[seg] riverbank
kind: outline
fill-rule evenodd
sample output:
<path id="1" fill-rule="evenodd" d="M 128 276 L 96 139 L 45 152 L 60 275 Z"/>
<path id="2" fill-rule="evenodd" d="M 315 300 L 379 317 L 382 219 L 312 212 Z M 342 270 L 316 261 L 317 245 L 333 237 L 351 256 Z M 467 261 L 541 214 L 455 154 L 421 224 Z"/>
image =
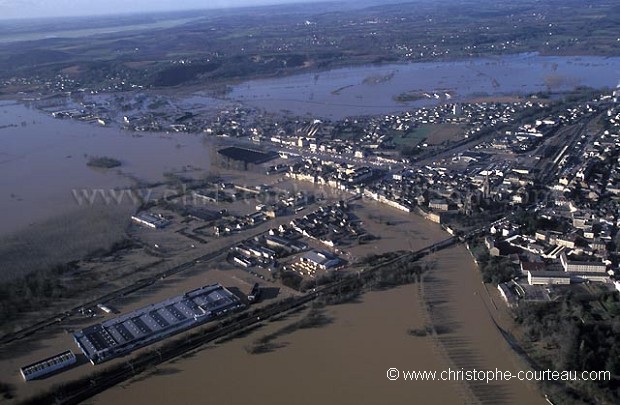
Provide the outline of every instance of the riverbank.
<path id="1" fill-rule="evenodd" d="M 319 328 L 298 330 L 292 333 L 278 336 L 271 344 L 276 349 L 260 354 L 250 354 L 247 350 L 257 339 L 275 333 L 295 321 L 296 317 L 272 323 L 248 335 L 220 345 L 211 345 L 207 348 L 105 392 L 95 398 L 95 403 L 129 403 L 145 399 L 154 404 L 172 401 L 193 402 L 207 395 L 213 400 L 238 403 L 260 398 L 273 404 L 296 402 L 300 403 L 335 402 L 378 403 L 386 400 L 395 404 L 422 401 L 426 403 L 520 403 L 545 404 L 543 396 L 533 384 L 515 381 L 487 383 L 389 381 L 386 377 L 386 370 L 393 367 L 400 370 L 495 369 L 517 371 L 527 368 L 503 338 L 496 327 L 489 308 L 493 304 L 465 247 L 458 245 L 427 258 L 436 265 L 424 278 L 424 282 L 400 287 L 387 291 L 374 291 L 364 294 L 357 302 L 327 307 L 325 313 L 331 323 Z M 410 332 L 428 330 L 430 325 L 436 333 L 416 334 Z M 243 381 L 244 390 L 233 389 L 239 381 Z"/>
<path id="2" fill-rule="evenodd" d="M 496 318 L 502 317 L 502 321 L 507 321 L 502 310 L 503 303 L 498 301 L 499 297 L 482 283 L 480 273 L 464 245 L 457 245 L 426 258 L 438 264 L 437 268 L 426 275 L 424 283 L 424 299 L 432 324 L 437 332 L 437 340 L 449 359 L 451 366 L 457 369 L 474 369 L 510 371 L 514 374 L 521 370 L 530 370 L 529 366 L 510 346 L 496 325 Z M 470 382 L 469 388 L 479 402 L 483 403 L 504 404 L 524 403 L 533 404 L 545 404 L 544 396 L 535 384 L 514 379 L 510 381 L 482 382 Z"/>
<path id="3" fill-rule="evenodd" d="M 248 354 L 245 348 L 258 338 L 281 329 L 298 318 L 292 317 L 284 321 L 272 323 L 248 336 L 219 345 L 215 345 L 166 366 L 146 378 L 139 378 L 103 393 L 94 400 L 94 404 L 146 402 L 157 404 L 172 402 L 191 403 L 207 397 L 214 402 L 242 403 L 260 398 L 260 403 L 283 404 L 349 403 L 374 404 L 387 400 L 394 404 L 422 401 L 426 403 L 458 403 L 460 397 L 458 387 L 432 382 L 418 384 L 386 380 L 386 370 L 391 367 L 437 369 L 445 367 L 444 360 L 435 349 L 431 337 L 412 337 L 406 332 L 410 328 L 423 328 L 424 319 L 416 285 L 409 285 L 387 292 L 372 292 L 364 295 L 359 303 L 351 303 L 330 307 L 326 311 L 332 323 L 322 328 L 300 330 L 277 339 L 278 349 L 264 354 Z M 237 389 L 240 383 L 244 389 Z"/>

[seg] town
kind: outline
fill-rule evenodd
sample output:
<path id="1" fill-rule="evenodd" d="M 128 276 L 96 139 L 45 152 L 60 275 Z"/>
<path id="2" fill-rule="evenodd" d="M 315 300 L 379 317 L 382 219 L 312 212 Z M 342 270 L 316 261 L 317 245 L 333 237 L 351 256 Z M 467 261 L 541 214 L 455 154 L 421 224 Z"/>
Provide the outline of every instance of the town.
<path id="1" fill-rule="evenodd" d="M 231 307 L 235 313 L 251 304 L 255 309 L 267 305 L 261 290 L 285 288 L 285 296 L 300 297 L 333 280 L 333 274 L 360 274 L 369 258 L 362 251 L 371 243 L 379 255 L 394 250 L 379 242 L 390 232 L 372 216 L 376 208 L 394 215 L 420 217 L 464 242 L 480 269 L 484 281 L 495 285 L 507 308 L 519 308 L 523 303 L 555 302 L 577 291 L 594 295 L 620 291 L 617 250 L 620 172 L 616 169 L 620 156 L 620 87 L 607 93 L 583 92 L 572 102 L 555 103 L 538 95 L 504 102 L 481 101 L 440 104 L 382 116 L 363 116 L 341 120 L 311 119 L 301 120 L 239 106 L 199 113 L 158 96 L 156 103 L 170 113 L 125 116 L 115 123 L 112 105 L 100 106 L 90 102 L 64 111 L 47 105 L 40 107 L 55 119 L 75 119 L 99 126 L 117 126 L 128 132 L 183 132 L 213 140 L 215 166 L 228 174 L 186 182 L 174 192 L 145 202 L 132 217 L 134 238 L 144 245 L 150 255 L 163 258 L 186 257 L 193 251 L 212 251 L 211 245 L 225 247 L 206 256 L 219 257 L 240 276 L 210 280 L 218 285 L 249 277 L 253 289 L 240 296 L 224 288 L 226 301 L 207 304 L 227 308 L 216 315 L 185 297 L 168 298 L 160 304 L 74 332 L 76 343 L 94 365 L 221 316 Z M 74 364 L 75 356 L 69 351 L 20 369 L 26 381 Z M 110 313 L 107 301 L 79 310 L 90 317 L 102 311 Z M 187 268 L 183 266 L 155 275 L 162 280 Z"/>
<path id="2" fill-rule="evenodd" d="M 203 117 L 185 109 L 166 114 L 125 117 L 117 124 L 129 131 L 180 131 L 201 133 L 243 146 L 219 150 L 227 165 L 242 170 L 259 169 L 271 178 L 286 178 L 328 187 L 349 195 L 378 201 L 392 208 L 419 215 L 441 225 L 451 234 L 464 234 L 475 224 L 494 221 L 483 241 L 472 242 L 485 247 L 490 255 L 511 257 L 512 271 L 503 275 L 499 288 L 509 305 L 515 305 L 517 299 L 552 299 L 555 293 L 549 286 L 588 282 L 608 283 L 612 288 L 618 262 L 614 246 L 620 219 L 617 215 L 620 175 L 615 168 L 609 173 L 606 168 L 616 166 L 620 141 L 619 89 L 609 94 L 602 94 L 557 108 L 549 100 L 533 98 L 505 103 L 491 102 L 443 104 L 380 117 L 347 118 L 341 121 L 311 120 L 289 120 L 239 107 L 210 113 L 211 118 Z M 270 205 L 258 204 L 255 212 L 241 217 L 215 214 L 213 226 L 213 235 L 220 236 L 239 231 L 288 212 L 299 212 L 315 196 L 302 194 L 290 197 L 288 192 Z M 222 183 L 208 191 L 192 192 L 204 203 L 213 202 L 212 214 L 221 202 L 269 195 L 270 186 L 247 187 Z M 264 247 L 253 250 L 247 245 L 237 246 L 231 260 L 246 268 L 275 260 L 274 244 L 291 251 L 288 239 L 265 239 L 261 243 Z M 51 112 L 57 118 L 91 119 L 102 111 L 107 120 L 111 114 L 102 106 L 81 103 L 81 110 Z M 167 224 L 147 213 L 142 213 L 133 219 L 138 223 L 158 229 Z M 430 128 L 438 127 L 445 131 L 446 125 L 456 128 L 454 137 L 442 139 Z M 171 102 L 159 97 L 153 103 L 170 108 Z M 189 208 L 185 214 L 195 217 L 202 208 Z M 297 266 L 301 275 L 314 276 L 314 270 L 304 272 L 305 266 Z M 310 236 L 293 220 L 290 224 L 300 233 Z M 327 239 L 321 241 L 332 248 L 338 243 Z M 429 137 L 415 135 L 424 128 Z M 536 289 L 523 284 L 544 286 Z M 201 242 L 201 235 L 191 236 Z"/>
<path id="3" fill-rule="evenodd" d="M 205 385 L 213 401 L 281 403 L 302 394 L 311 403 L 381 402 L 388 391 L 395 402 L 490 403 L 616 403 L 620 397 L 620 116 L 619 47 L 612 4 L 570 1 L 561 5 L 529 1 L 472 6 L 457 2 L 462 15 L 428 1 L 406 10 L 399 4 L 303 4 L 123 17 L 120 21 L 76 19 L 74 36 L 15 22 L 6 25 L 0 51 L 0 87 L 0 131 L 10 139 L 2 155 L 8 230 L 0 253 L 6 267 L 0 285 L 0 397 L 13 403 L 150 402 L 193 402 L 203 399 Z M 443 369 L 577 370 L 603 377 L 586 381 L 455 382 L 441 389 L 395 383 L 389 372 L 417 366 Z M 342 383 L 342 394 L 331 391 L 332 381 Z M 360 379 L 349 385 L 349 367 Z M 302 392 L 310 382 L 318 388 L 311 393 Z"/>

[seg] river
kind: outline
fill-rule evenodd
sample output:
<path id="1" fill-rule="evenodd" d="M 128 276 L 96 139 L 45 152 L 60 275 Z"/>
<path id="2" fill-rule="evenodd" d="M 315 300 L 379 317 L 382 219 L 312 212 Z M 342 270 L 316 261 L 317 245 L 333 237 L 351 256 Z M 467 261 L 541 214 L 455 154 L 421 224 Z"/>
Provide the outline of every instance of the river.
<path id="1" fill-rule="evenodd" d="M 340 119 L 350 116 L 387 113 L 446 102 L 463 101 L 473 98 L 524 95 L 548 91 L 556 93 L 573 89 L 578 86 L 587 86 L 597 88 L 616 86 L 620 79 L 620 57 L 572 56 L 542 56 L 532 53 L 450 61 L 378 65 L 334 69 L 326 72 L 301 74 L 286 77 L 248 81 L 233 87 L 228 98 L 275 112 L 285 110 L 297 115 L 309 115 L 333 119 Z M 404 92 L 427 93 L 432 97 L 403 103 L 394 99 Z"/>
<path id="2" fill-rule="evenodd" d="M 517 381 L 485 383 L 446 381 L 411 382 L 402 380 L 404 370 L 421 370 L 436 371 L 465 369 L 518 371 L 527 368 L 502 338 L 488 311 L 492 306 L 469 254 L 463 246 L 457 246 L 436 254 L 431 259 L 438 264 L 423 284 L 408 285 L 391 290 L 365 293 L 359 302 L 328 307 L 327 314 L 333 322 L 320 328 L 299 330 L 275 340 L 280 347 L 270 353 L 248 354 L 245 348 L 257 338 L 281 328 L 286 322 L 271 323 L 248 336 L 219 345 L 212 345 L 189 356 L 161 366 L 147 378 L 141 377 L 108 390 L 94 399 L 95 404 L 120 403 L 198 403 L 207 400 L 214 403 L 316 404 L 321 403 L 364 404 L 463 403 L 513 404 L 517 403 L 546 404 L 542 394 L 532 383 Z M 431 323 L 438 328 L 438 335 L 412 336 L 407 332 L 411 329 L 423 329 Z M 388 368 L 398 368 L 402 376 L 394 382 L 387 379 Z"/>

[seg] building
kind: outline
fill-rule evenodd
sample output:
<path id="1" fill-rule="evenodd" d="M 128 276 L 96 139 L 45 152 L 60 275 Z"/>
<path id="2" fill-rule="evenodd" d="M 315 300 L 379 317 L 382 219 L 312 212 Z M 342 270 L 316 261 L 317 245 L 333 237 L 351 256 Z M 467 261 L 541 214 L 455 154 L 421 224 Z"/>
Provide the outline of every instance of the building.
<path id="1" fill-rule="evenodd" d="M 136 223 L 143 226 L 154 229 L 159 229 L 163 228 L 171 222 L 162 215 L 158 214 L 154 214 L 147 212 L 142 212 L 135 215 L 130 218 Z"/>
<path id="2" fill-rule="evenodd" d="M 440 211 L 444 211 L 444 212 L 449 210 L 449 204 L 446 200 L 442 199 L 433 199 L 429 201 L 429 208 L 433 210 Z"/>
<path id="3" fill-rule="evenodd" d="M 106 361 L 180 332 L 212 320 L 225 313 L 239 309 L 244 306 L 239 299 L 230 291 L 218 284 L 214 284 L 196 289 L 179 296 L 148 306 L 85 328 L 73 334 L 74 341 L 93 365 Z"/>
<path id="4" fill-rule="evenodd" d="M 285 251 L 288 253 L 300 252 L 307 249 L 308 245 L 302 242 L 290 240 L 289 239 L 273 235 L 269 235 L 264 237 L 265 244 L 269 247 L 276 249 L 280 249 Z"/>
<path id="5" fill-rule="evenodd" d="M 324 251 L 309 251 L 300 258 L 300 262 L 304 263 L 309 264 L 317 269 L 326 270 L 332 269 L 336 267 L 341 264 L 341 260 L 337 256 Z"/>
<path id="6" fill-rule="evenodd" d="M 437 213 L 435 212 L 429 212 L 426 218 L 432 222 L 440 224 L 445 222 L 445 217 L 442 212 Z"/>
<path id="7" fill-rule="evenodd" d="M 28 381 L 51 374 L 57 371 L 68 367 L 76 363 L 76 355 L 70 350 L 29 365 L 20 368 L 20 372 L 24 380 Z"/>
<path id="8" fill-rule="evenodd" d="M 249 257 L 237 255 L 236 254 L 233 258 L 233 262 L 238 265 L 242 267 L 247 268 L 252 267 L 253 264 Z"/>
<path id="9" fill-rule="evenodd" d="M 217 159 L 217 163 L 223 167 L 238 170 L 243 170 L 247 171 L 256 169 L 258 165 L 265 163 L 278 157 L 278 153 L 271 151 L 263 151 L 233 146 L 218 150 L 216 155 Z"/>
<path id="10" fill-rule="evenodd" d="M 536 240 L 546 242 L 548 239 L 548 232 L 544 230 L 537 230 L 535 233 L 535 238 Z"/>
<path id="11" fill-rule="evenodd" d="M 567 274 L 560 271 L 527 271 L 528 281 L 529 285 L 569 285 L 571 281 L 571 276 Z"/>
<path id="12" fill-rule="evenodd" d="M 586 281 L 595 282 L 601 282 L 603 283 L 611 281 L 609 275 L 604 272 L 570 272 L 571 279 L 575 282 L 582 282 Z"/>
<path id="13" fill-rule="evenodd" d="M 261 288 L 259 284 L 255 283 L 252 288 L 247 297 L 247 298 L 249 302 L 253 302 L 259 299 L 260 297 L 261 292 Z"/>
<path id="14" fill-rule="evenodd" d="M 574 234 L 570 234 L 566 235 L 561 235 L 557 236 L 556 241 L 556 245 L 561 246 L 563 246 L 570 249 L 574 249 L 576 245 L 577 236 Z"/>
<path id="15" fill-rule="evenodd" d="M 606 266 L 604 263 L 595 261 L 579 261 L 569 260 L 564 252 L 560 256 L 560 260 L 563 267 L 566 272 L 581 273 L 606 273 Z"/>
<path id="16" fill-rule="evenodd" d="M 488 236 L 484 238 L 485 245 L 491 256 L 500 256 L 501 254 L 500 250 L 497 246 L 494 238 Z"/>
<path id="17" fill-rule="evenodd" d="M 498 286 L 498 290 L 501 296 L 509 307 L 510 307 L 514 306 L 517 301 L 516 297 L 509 285 L 506 283 L 499 283 Z"/>
<path id="18" fill-rule="evenodd" d="M 529 271 L 536 272 L 546 271 L 546 267 L 545 263 L 541 262 L 535 262 L 521 261 L 520 263 L 520 267 L 522 275 L 527 275 Z"/>

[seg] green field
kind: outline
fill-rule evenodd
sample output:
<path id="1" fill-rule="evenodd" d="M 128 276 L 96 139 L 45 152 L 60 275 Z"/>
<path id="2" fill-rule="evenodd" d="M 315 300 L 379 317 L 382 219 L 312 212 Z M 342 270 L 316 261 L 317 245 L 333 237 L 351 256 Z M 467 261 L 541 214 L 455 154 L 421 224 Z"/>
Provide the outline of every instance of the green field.
<path id="1" fill-rule="evenodd" d="M 406 133 L 402 136 L 398 135 L 394 136 L 393 141 L 396 146 L 401 149 L 414 147 L 423 143 L 427 143 L 430 145 L 437 145 L 443 143 L 441 142 L 456 140 L 463 134 L 463 127 L 459 125 L 445 124 L 428 124 L 416 128 L 411 131 Z"/>
<path id="2" fill-rule="evenodd" d="M 396 136 L 392 139 L 395 145 L 400 148 L 410 147 L 414 147 L 424 142 L 428 137 L 432 130 L 431 126 L 422 126 L 415 129 L 400 136 Z"/>

